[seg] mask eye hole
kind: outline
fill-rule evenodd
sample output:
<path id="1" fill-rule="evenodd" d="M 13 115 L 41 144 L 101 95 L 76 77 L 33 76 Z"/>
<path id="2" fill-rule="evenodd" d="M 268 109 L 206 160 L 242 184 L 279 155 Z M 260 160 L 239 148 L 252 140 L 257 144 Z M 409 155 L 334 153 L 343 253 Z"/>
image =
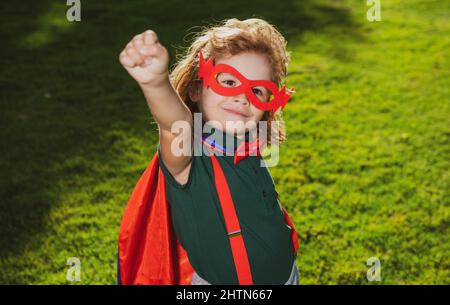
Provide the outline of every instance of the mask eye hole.
<path id="1" fill-rule="evenodd" d="M 240 81 L 230 73 L 218 73 L 215 77 L 216 81 L 220 86 L 225 87 L 236 87 L 240 85 L 241 85 Z"/>
<path id="2" fill-rule="evenodd" d="M 252 87 L 252 91 L 255 96 L 262 102 L 268 102 L 272 100 L 273 98 L 273 94 L 271 90 L 265 87 L 261 86 L 254 86 L 256 87 Z"/>

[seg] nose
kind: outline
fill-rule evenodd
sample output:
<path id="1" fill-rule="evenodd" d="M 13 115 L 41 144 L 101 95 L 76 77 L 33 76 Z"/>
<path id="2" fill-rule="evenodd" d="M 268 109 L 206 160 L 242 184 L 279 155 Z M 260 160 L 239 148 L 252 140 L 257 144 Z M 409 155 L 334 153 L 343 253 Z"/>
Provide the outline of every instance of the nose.
<path id="1" fill-rule="evenodd" d="M 245 105 L 249 105 L 249 102 L 245 94 L 243 93 L 240 94 L 235 96 L 234 95 L 234 100 L 235 102 L 239 102 Z"/>

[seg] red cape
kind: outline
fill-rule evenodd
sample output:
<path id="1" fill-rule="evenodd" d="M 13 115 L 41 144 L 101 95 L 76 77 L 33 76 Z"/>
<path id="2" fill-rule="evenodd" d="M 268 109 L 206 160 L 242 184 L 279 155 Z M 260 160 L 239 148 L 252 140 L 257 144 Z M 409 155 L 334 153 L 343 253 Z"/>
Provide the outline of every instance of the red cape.
<path id="1" fill-rule="evenodd" d="M 194 271 L 183 248 L 176 237 L 166 199 L 165 180 L 163 173 L 158 164 L 158 156 L 156 153 L 149 165 L 138 181 L 129 200 L 122 219 L 119 234 L 119 244 L 118 271 L 120 284 L 184 284 L 189 285 Z"/>
<path id="2" fill-rule="evenodd" d="M 180 244 L 175 234 L 166 197 L 165 178 L 158 164 L 158 155 L 156 154 L 138 181 L 127 204 L 122 220 L 119 233 L 118 262 L 118 272 L 119 284 L 131 285 L 144 284 L 190 285 L 192 277 L 194 271 L 188 259 L 187 254 Z M 292 229 L 291 237 L 294 245 L 294 252 L 298 251 L 298 238 L 293 224 L 284 208 L 283 210 L 285 221 Z"/>

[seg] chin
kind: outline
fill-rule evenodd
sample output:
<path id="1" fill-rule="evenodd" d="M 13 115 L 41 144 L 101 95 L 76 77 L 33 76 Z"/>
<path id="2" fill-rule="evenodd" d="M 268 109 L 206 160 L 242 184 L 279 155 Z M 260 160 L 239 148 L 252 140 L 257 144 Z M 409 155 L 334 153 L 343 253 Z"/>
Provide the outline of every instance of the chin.
<path id="1" fill-rule="evenodd" d="M 239 120 L 233 119 L 235 120 L 228 120 L 229 124 L 230 124 L 228 128 L 227 129 L 227 125 L 224 125 L 224 129 L 225 128 L 227 132 L 232 133 L 239 135 L 244 135 L 247 131 L 252 130 L 252 129 L 258 125 L 251 121 L 247 121 Z M 226 120 L 224 124 L 226 124 Z"/>
<path id="2" fill-rule="evenodd" d="M 245 134 L 246 130 L 244 127 L 244 129 L 240 129 L 230 128 L 231 129 L 226 129 L 226 132 L 232 134 L 237 135 L 241 135 Z"/>

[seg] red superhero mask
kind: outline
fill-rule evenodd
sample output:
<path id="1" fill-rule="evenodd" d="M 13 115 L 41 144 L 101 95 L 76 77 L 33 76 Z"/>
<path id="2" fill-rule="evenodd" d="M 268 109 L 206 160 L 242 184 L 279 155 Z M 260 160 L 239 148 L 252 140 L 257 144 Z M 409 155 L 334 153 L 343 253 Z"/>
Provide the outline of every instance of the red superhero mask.
<path id="1" fill-rule="evenodd" d="M 283 109 L 292 94 L 292 91 L 287 93 L 285 85 L 280 91 L 276 83 L 268 80 L 249 80 L 237 70 L 231 66 L 226 64 L 220 64 L 214 65 L 212 57 L 205 61 L 201 50 L 199 53 L 199 63 L 198 78 L 203 80 L 203 86 L 207 88 L 210 87 L 218 94 L 225 96 L 232 96 L 244 93 L 249 101 L 257 108 L 264 111 L 271 110 L 275 112 L 279 108 Z M 230 87 L 225 84 L 229 81 L 236 82 L 235 86 Z"/>

